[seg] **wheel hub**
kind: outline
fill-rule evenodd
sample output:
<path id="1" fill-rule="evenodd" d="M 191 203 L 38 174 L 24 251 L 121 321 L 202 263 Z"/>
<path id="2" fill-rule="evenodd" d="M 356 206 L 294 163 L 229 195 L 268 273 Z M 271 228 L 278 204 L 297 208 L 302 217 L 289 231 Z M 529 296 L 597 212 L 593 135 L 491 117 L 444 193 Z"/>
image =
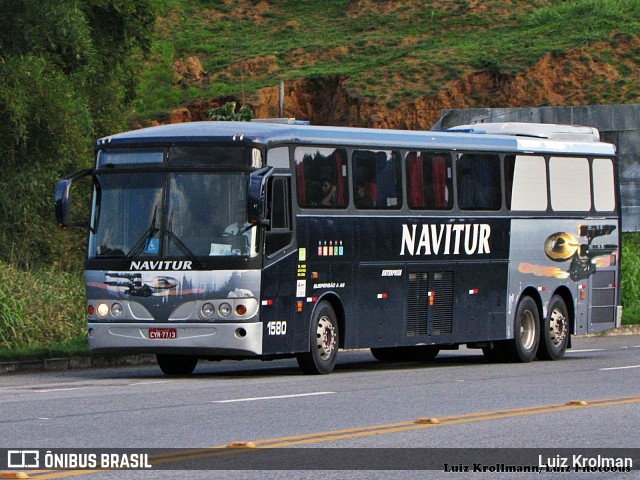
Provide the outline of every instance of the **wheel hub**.
<path id="1" fill-rule="evenodd" d="M 558 309 L 554 309 L 550 315 L 549 328 L 550 329 L 549 336 L 550 341 L 556 346 L 562 344 L 567 334 L 568 326 L 566 319 L 562 312 Z"/>
<path id="2" fill-rule="evenodd" d="M 321 358 L 326 359 L 330 357 L 335 347 L 335 329 L 331 321 L 326 317 L 322 317 L 318 323 L 317 334 L 317 347 L 320 352 Z"/>
<path id="3" fill-rule="evenodd" d="M 533 315 L 530 311 L 526 311 L 522 318 L 520 332 L 521 343 L 524 348 L 528 350 L 532 348 L 535 341 L 535 319 Z"/>

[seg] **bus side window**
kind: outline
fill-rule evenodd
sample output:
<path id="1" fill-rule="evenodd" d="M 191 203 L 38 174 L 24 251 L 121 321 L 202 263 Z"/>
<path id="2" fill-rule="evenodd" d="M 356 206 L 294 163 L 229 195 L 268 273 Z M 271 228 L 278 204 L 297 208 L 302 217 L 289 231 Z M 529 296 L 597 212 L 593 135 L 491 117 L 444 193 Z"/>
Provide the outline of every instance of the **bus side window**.
<path id="1" fill-rule="evenodd" d="M 339 148 L 335 149 L 319 147 L 306 146 L 296 148 L 294 155 L 296 167 L 296 178 L 298 205 L 304 208 L 346 208 L 348 201 L 347 162 L 346 150 Z"/>
<path id="2" fill-rule="evenodd" d="M 606 212 L 611 212 L 615 210 L 615 182 L 613 161 L 610 159 L 597 158 L 593 160 L 592 174 L 593 180 L 593 187 L 594 205 L 597 211 Z"/>
<path id="3" fill-rule="evenodd" d="M 550 188 L 551 206 L 554 211 L 575 211 L 586 212 L 591 209 L 591 182 L 589 164 L 588 159 L 583 157 L 551 157 L 549 161 Z"/>
<path id="4" fill-rule="evenodd" d="M 406 157 L 406 163 L 408 183 L 408 198 L 410 208 L 418 209 L 447 210 L 451 208 L 452 200 L 450 192 L 452 191 L 451 164 L 450 154 L 441 153 L 415 152 L 409 152 Z"/>
<path id="5" fill-rule="evenodd" d="M 267 155 L 267 165 L 276 168 L 280 168 L 289 169 L 289 151 L 288 147 L 276 147 L 268 150 Z"/>
<path id="6" fill-rule="evenodd" d="M 352 157 L 354 172 L 354 203 L 357 209 L 399 209 L 402 205 L 402 196 L 400 162 L 401 155 L 398 151 L 380 150 L 354 150 Z"/>
<path id="7" fill-rule="evenodd" d="M 547 197 L 547 178 L 545 157 L 521 155 L 516 156 L 510 155 L 505 157 L 504 167 L 505 171 L 505 189 L 507 208 L 513 210 L 546 211 L 548 204 Z"/>
<path id="8" fill-rule="evenodd" d="M 486 154 L 462 154 L 457 162 L 458 203 L 461 210 L 499 210 L 501 205 L 500 170 L 500 160 L 498 155 Z"/>
<path id="9" fill-rule="evenodd" d="M 284 177 L 276 176 L 270 180 L 269 197 L 269 215 L 270 223 L 265 240 L 265 255 L 271 256 L 289 245 L 292 240 L 291 217 L 291 205 L 290 182 L 288 177 Z"/>

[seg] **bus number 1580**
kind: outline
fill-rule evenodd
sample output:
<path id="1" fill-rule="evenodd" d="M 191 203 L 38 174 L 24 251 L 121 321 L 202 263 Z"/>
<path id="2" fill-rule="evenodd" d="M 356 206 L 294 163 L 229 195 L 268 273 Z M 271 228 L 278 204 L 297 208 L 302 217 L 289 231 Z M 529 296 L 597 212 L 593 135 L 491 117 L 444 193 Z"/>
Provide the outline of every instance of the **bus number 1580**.
<path id="1" fill-rule="evenodd" d="M 267 323 L 267 329 L 268 335 L 285 335 L 287 330 L 287 321 L 272 321 Z"/>

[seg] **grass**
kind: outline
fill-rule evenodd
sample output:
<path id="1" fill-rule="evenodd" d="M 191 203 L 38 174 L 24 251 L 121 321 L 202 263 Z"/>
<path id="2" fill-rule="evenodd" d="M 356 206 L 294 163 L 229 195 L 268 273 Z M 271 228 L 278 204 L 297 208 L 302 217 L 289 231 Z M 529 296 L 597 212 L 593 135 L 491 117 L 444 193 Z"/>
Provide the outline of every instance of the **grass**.
<path id="1" fill-rule="evenodd" d="M 65 341 L 54 343 L 48 346 L 36 346 L 18 349 L 0 348 L 0 362 L 19 361 L 37 360 L 53 358 L 65 358 L 85 356 L 90 356 L 86 336 L 78 336 Z"/>
<path id="2" fill-rule="evenodd" d="M 498 2 L 490 8 L 472 7 L 468 1 L 444 2 L 409 0 L 405 2 L 351 2 L 347 0 L 276 0 L 268 2 L 243 1 L 233 8 L 226 2 L 191 2 L 187 0 L 156 0 L 162 13 L 154 48 L 155 53 L 144 66 L 143 81 L 136 114 L 148 118 L 197 99 L 209 99 L 254 92 L 261 87 L 277 85 L 279 81 L 326 75 L 338 75 L 346 78 L 354 96 L 384 102 L 394 98 L 419 98 L 430 92 L 439 92 L 468 73 L 479 70 L 509 75 L 521 74 L 548 54 L 560 55 L 573 49 L 603 42 L 613 44 L 621 38 L 640 35 L 640 0 L 575 0 Z M 193 91 L 176 83 L 172 77 L 173 61 L 197 55 L 207 72 L 207 79 Z M 267 56 L 270 69 L 240 71 Z M 618 97 L 607 100 L 620 103 L 626 91 L 618 90 Z M 398 95 L 397 90 L 412 89 L 411 95 Z M 614 98 L 616 90 L 612 89 L 607 93 Z M 375 79 L 379 82 L 373 87 L 369 79 Z"/>
<path id="3" fill-rule="evenodd" d="M 54 267 L 38 270 L 25 270 L 0 262 L 0 349 L 19 349 L 48 348 L 49 345 L 64 343 L 71 339 L 80 337 L 84 334 L 85 326 L 84 312 L 85 308 L 83 277 L 81 271 L 62 272 Z"/>
<path id="4" fill-rule="evenodd" d="M 623 233 L 622 240 L 622 278 L 621 287 L 623 310 L 623 324 L 640 324 L 640 232 L 629 232 Z"/>

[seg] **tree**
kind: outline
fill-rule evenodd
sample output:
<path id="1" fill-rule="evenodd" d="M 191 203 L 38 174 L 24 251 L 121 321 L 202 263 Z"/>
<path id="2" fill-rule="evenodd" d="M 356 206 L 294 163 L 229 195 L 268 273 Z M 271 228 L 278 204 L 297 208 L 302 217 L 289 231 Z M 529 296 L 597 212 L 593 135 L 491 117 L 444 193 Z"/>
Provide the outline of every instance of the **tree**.
<path id="1" fill-rule="evenodd" d="M 124 127 L 127 111 L 135 95 L 136 79 L 136 66 L 150 45 L 155 17 L 149 0 L 0 0 L 0 111 L 3 117 L 0 129 L 0 259 L 20 265 L 48 263 L 66 253 L 59 250 L 66 247 L 54 225 L 52 194 L 57 178 L 91 164 L 91 149 L 95 138 Z"/>
<path id="2" fill-rule="evenodd" d="M 254 118 L 254 114 L 250 107 L 244 105 L 236 112 L 237 105 L 236 102 L 227 102 L 226 104 L 220 107 L 208 109 L 206 114 L 208 118 L 220 121 L 249 121 Z"/>

